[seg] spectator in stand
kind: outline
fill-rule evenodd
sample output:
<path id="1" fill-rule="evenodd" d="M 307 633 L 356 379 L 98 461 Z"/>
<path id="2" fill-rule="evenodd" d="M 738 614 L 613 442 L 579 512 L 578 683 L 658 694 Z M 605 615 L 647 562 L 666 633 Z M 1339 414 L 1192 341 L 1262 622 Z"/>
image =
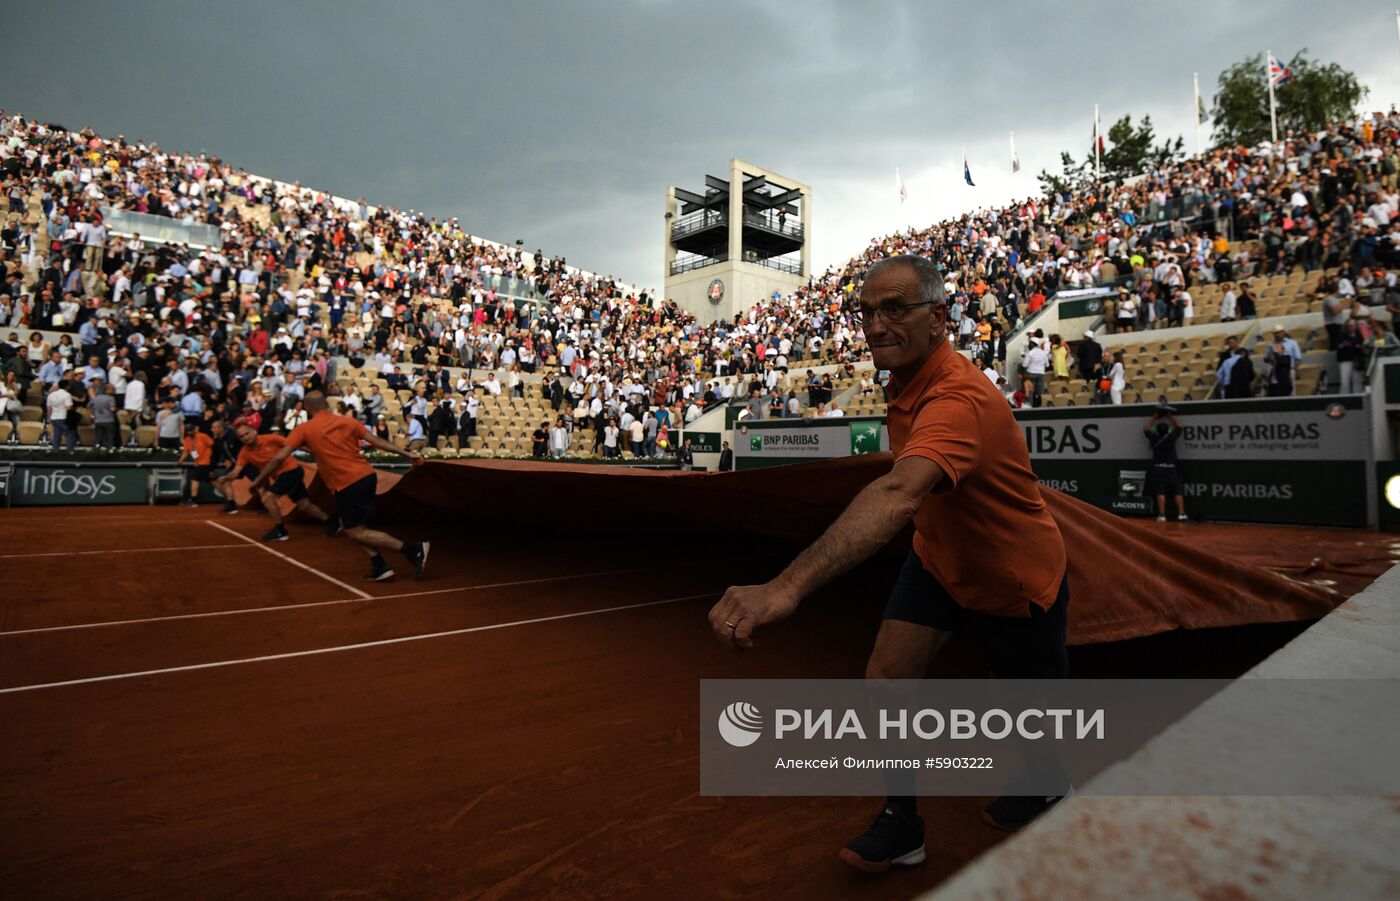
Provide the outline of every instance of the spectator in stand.
<path id="1" fill-rule="evenodd" d="M 95 435 L 95 446 L 114 449 L 119 447 L 116 391 L 113 385 L 98 383 L 89 404 L 89 409 L 93 419 Z"/>
<path id="2" fill-rule="evenodd" d="M 1253 320 L 1257 318 L 1257 301 L 1248 283 L 1241 282 L 1239 289 L 1236 304 L 1239 320 Z"/>
<path id="3" fill-rule="evenodd" d="M 1103 357 L 1103 347 L 1097 342 L 1094 330 L 1086 330 L 1075 353 L 1078 363 L 1080 377 L 1087 381 L 1092 382 L 1096 380 Z"/>
<path id="4" fill-rule="evenodd" d="M 549 438 L 551 455 L 556 459 L 562 458 L 568 451 L 570 444 L 570 436 L 563 417 L 558 417 L 554 426 L 550 431 Z M 634 456 L 640 445 L 640 438 L 634 441 Z M 640 429 L 640 421 L 633 424 Z"/>
<path id="5" fill-rule="evenodd" d="M 46 396 L 46 411 L 51 430 L 51 450 L 65 449 L 74 450 L 77 445 L 76 425 L 72 418 L 77 415 L 73 396 L 69 391 L 70 383 L 68 379 L 63 378 L 50 388 Z"/>
<path id="6" fill-rule="evenodd" d="M 1335 348 L 1335 353 L 1339 371 L 1338 389 L 1337 393 L 1359 393 L 1365 390 L 1364 373 L 1358 366 L 1364 354 L 1364 339 L 1360 331 L 1357 320 L 1353 319 L 1346 322 Z"/>
<path id="7" fill-rule="evenodd" d="M 1125 377 L 1125 369 L 1123 361 L 1123 352 L 1118 351 L 1113 354 L 1113 362 L 1108 374 L 1110 385 L 1109 391 L 1112 405 L 1121 405 L 1123 401 L 1123 392 L 1126 386 Z"/>
<path id="8" fill-rule="evenodd" d="M 1137 295 L 1129 292 L 1128 288 L 1119 288 L 1116 310 L 1116 332 L 1132 332 L 1136 328 L 1139 306 L 1139 299 Z"/>
<path id="9" fill-rule="evenodd" d="M 1050 339 L 1050 348 L 1052 371 L 1052 376 L 1055 381 L 1068 381 L 1070 377 L 1069 364 L 1069 347 L 1059 334 L 1051 334 Z"/>
<path id="10" fill-rule="evenodd" d="M 166 450 L 179 450 L 181 446 L 184 418 L 177 407 L 173 398 L 167 398 L 160 403 L 162 408 L 156 417 L 156 424 L 155 447 Z"/>
<path id="11" fill-rule="evenodd" d="M 1301 351 L 1296 341 L 1288 336 L 1282 325 L 1274 325 L 1273 330 L 1273 337 L 1265 354 L 1264 360 L 1268 373 L 1269 397 L 1290 396 L 1294 393 L 1298 365 L 1301 361 Z"/>
<path id="12" fill-rule="evenodd" d="M 1049 353 L 1039 332 L 1028 338 L 1028 346 L 1022 360 L 1023 371 L 1027 385 L 1026 391 L 1032 407 L 1040 407 L 1045 386 L 1045 380 L 1049 362 Z"/>
<path id="13" fill-rule="evenodd" d="M 7 443 L 14 444 L 18 443 L 23 409 L 23 391 L 15 371 L 7 371 L 0 383 L 0 415 L 11 423 L 11 431 Z"/>

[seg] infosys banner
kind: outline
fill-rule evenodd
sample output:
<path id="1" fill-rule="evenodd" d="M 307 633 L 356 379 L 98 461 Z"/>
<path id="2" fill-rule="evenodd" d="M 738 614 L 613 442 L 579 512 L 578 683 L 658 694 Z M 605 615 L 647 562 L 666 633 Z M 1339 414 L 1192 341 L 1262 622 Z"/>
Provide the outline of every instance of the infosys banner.
<path id="1" fill-rule="evenodd" d="M 889 449 L 883 417 L 837 417 L 817 419 L 785 419 L 739 422 L 733 429 L 731 443 L 735 456 L 735 469 L 746 469 L 871 453 Z"/>
<path id="2" fill-rule="evenodd" d="M 1188 515 L 1205 519 L 1349 526 L 1368 525 L 1371 420 L 1364 395 L 1182 403 L 1175 405 L 1182 432 L 1176 446 Z M 1118 514 L 1153 514 L 1148 482 L 1151 470 L 1151 448 L 1143 430 L 1155 410 L 1148 405 L 1051 408 L 1017 411 L 1035 472 L 1044 484 Z"/>
<path id="3" fill-rule="evenodd" d="M 127 467 L 28 465 L 20 464 L 16 468 L 10 484 L 10 505 L 17 506 L 131 504 L 147 504 L 150 494 L 148 470 L 141 467 Z"/>

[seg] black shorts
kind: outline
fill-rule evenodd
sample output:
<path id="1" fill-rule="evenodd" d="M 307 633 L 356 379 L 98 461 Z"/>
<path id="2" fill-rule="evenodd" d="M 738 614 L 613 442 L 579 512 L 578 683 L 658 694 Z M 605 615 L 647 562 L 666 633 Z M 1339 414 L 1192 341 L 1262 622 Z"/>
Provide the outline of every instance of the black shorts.
<path id="1" fill-rule="evenodd" d="M 337 512 L 343 526 L 348 529 L 366 525 L 372 519 L 374 512 L 374 503 L 377 475 L 372 473 L 336 493 Z"/>
<path id="2" fill-rule="evenodd" d="M 975 637 L 982 643 L 992 674 L 999 678 L 1065 678 L 1067 674 L 1066 635 L 1069 594 L 1067 576 L 1063 577 L 1055 603 L 1047 611 L 1027 599 L 1028 617 L 1004 617 L 971 611 L 959 605 L 936 578 L 924 568 L 917 555 L 910 550 L 887 603 L 883 617 Z"/>
<path id="3" fill-rule="evenodd" d="M 299 501 L 308 497 L 302 466 L 298 466 L 277 477 L 269 486 L 269 490 L 276 495 L 286 497 L 295 502 Z"/>
<path id="4" fill-rule="evenodd" d="M 197 481 L 201 483 L 210 483 L 213 479 L 213 468 L 208 465 L 196 465 L 191 467 L 189 477 L 190 481 Z"/>
<path id="5" fill-rule="evenodd" d="M 1164 496 L 1169 494 L 1179 497 L 1182 493 L 1182 482 L 1180 474 L 1175 464 L 1155 464 L 1148 470 L 1147 487 L 1147 496 Z"/>

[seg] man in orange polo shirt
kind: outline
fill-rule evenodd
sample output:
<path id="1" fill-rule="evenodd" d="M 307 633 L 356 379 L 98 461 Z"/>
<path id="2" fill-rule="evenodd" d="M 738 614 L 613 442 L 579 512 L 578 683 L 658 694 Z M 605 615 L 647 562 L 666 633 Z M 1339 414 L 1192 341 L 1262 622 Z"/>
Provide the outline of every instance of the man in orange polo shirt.
<path id="1" fill-rule="evenodd" d="M 186 496 L 183 503 L 189 506 L 196 506 L 198 496 L 204 484 L 214 484 L 215 480 L 212 474 L 212 462 L 214 442 L 210 435 L 200 431 L 196 422 L 186 420 L 182 442 L 182 450 L 176 464 L 184 464 L 187 460 L 193 464 L 186 482 Z"/>
<path id="2" fill-rule="evenodd" d="M 1065 645 L 1068 596 L 1065 550 L 1061 535 L 1042 498 L 1021 432 L 1004 398 L 970 361 L 955 352 L 946 336 L 947 301 L 942 274 L 925 258 L 897 256 L 872 265 L 861 288 L 858 312 L 877 368 L 891 371 L 888 429 L 895 462 L 890 472 L 868 485 L 822 536 L 767 585 L 731 587 L 709 614 L 712 628 L 719 640 L 747 650 L 755 627 L 790 616 L 805 596 L 878 552 L 912 520 L 915 540 L 889 599 L 866 672 L 867 679 L 922 679 L 937 652 L 954 632 L 969 632 L 982 640 L 993 675 L 1002 678 L 1063 678 L 1067 671 Z M 859 869 L 876 872 L 925 860 L 923 828 L 913 796 L 891 796 L 868 832 L 845 845 L 840 857 Z M 1059 797 L 1006 796 L 989 805 L 983 816 L 994 827 L 1017 829 L 1048 809 Z"/>
<path id="3" fill-rule="evenodd" d="M 279 504 L 279 497 L 286 497 L 293 501 L 298 509 L 324 523 L 331 518 L 310 500 L 305 485 L 304 471 L 301 464 L 287 457 L 276 470 L 269 484 L 259 490 L 260 500 L 274 523 L 274 528 L 261 537 L 265 541 L 285 541 L 291 538 L 285 527 Z M 260 435 L 250 424 L 242 423 L 237 428 L 237 434 L 242 446 L 232 470 L 227 478 L 229 483 L 239 474 L 255 480 L 260 472 L 285 445 L 287 438 L 274 434 Z"/>
<path id="4" fill-rule="evenodd" d="M 421 465 L 423 458 L 415 452 L 405 450 L 374 435 L 356 418 L 331 413 L 324 392 L 313 391 L 306 394 L 303 404 L 310 418 L 291 432 L 280 450 L 273 454 L 254 481 L 252 488 L 257 491 L 276 474 L 293 451 L 304 446 L 316 460 L 319 476 L 336 495 L 337 514 L 328 523 L 327 534 L 334 534 L 340 526 L 371 558 L 371 570 L 364 578 L 370 581 L 383 581 L 393 578 L 394 572 L 382 555 L 383 550 L 402 552 L 412 565 L 416 576 L 421 576 L 429 551 L 429 542 L 405 542 L 386 533 L 367 528 L 373 515 L 377 476 L 359 449 L 362 441 L 374 448 L 408 458 L 414 466 Z"/>

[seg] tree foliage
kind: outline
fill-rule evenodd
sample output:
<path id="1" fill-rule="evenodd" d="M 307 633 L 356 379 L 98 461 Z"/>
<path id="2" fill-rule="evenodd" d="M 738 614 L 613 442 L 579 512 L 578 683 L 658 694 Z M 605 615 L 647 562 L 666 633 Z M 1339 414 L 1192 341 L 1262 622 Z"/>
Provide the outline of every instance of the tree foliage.
<path id="1" fill-rule="evenodd" d="M 1291 133 L 1320 131 L 1329 124 L 1352 115 L 1368 92 L 1351 72 L 1334 63 L 1325 64 L 1309 59 L 1305 48 L 1284 64 L 1291 70 L 1293 80 L 1275 87 L 1276 110 L 1280 137 Z M 1271 138 L 1266 55 L 1261 53 L 1247 57 L 1221 73 L 1211 112 L 1214 123 L 1213 138 L 1217 146 L 1253 145 Z"/>
<path id="2" fill-rule="evenodd" d="M 1104 148 L 1100 155 L 1100 171 L 1104 181 L 1119 182 L 1153 168 L 1180 160 L 1183 154 L 1184 140 L 1181 136 L 1157 145 L 1155 131 L 1150 116 L 1144 116 L 1135 127 L 1129 115 L 1125 115 L 1110 126 L 1105 135 Z M 1094 182 L 1094 154 L 1092 143 L 1083 161 L 1078 161 L 1068 152 L 1061 152 L 1061 173 L 1055 174 L 1043 169 L 1036 177 L 1047 193 L 1058 193 L 1077 190 Z"/>

